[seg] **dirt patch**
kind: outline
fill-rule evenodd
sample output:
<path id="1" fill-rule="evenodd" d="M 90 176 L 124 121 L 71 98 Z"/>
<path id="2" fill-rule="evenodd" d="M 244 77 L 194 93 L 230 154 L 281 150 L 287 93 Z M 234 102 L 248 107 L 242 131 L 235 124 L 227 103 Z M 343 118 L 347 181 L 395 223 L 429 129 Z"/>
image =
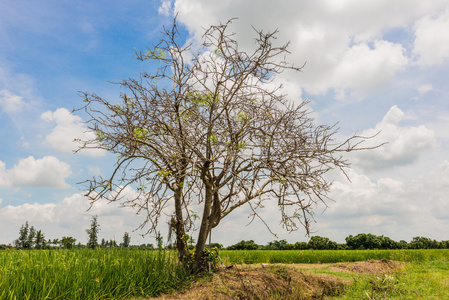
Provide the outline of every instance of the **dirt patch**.
<path id="1" fill-rule="evenodd" d="M 375 275 L 378 274 L 387 274 L 396 271 L 402 267 L 403 263 L 397 261 L 393 261 L 384 259 L 382 260 L 371 260 L 358 262 L 346 263 L 339 263 L 331 265 L 331 269 L 338 271 L 342 271 L 358 273 L 366 273 Z"/>
<path id="2" fill-rule="evenodd" d="M 328 268 L 333 271 L 378 274 L 386 274 L 394 271 L 401 267 L 401 263 L 387 260 L 376 261 L 371 260 L 362 262 L 329 264 L 291 264 L 287 265 L 279 264 L 237 265 L 230 269 L 218 272 L 200 279 L 189 289 L 172 294 L 159 297 L 158 300 L 202 300 L 211 299 L 215 300 L 228 299 L 258 299 L 262 300 L 269 299 L 321 299 L 325 296 L 337 296 L 352 282 L 335 276 L 311 271 L 307 269 Z"/>

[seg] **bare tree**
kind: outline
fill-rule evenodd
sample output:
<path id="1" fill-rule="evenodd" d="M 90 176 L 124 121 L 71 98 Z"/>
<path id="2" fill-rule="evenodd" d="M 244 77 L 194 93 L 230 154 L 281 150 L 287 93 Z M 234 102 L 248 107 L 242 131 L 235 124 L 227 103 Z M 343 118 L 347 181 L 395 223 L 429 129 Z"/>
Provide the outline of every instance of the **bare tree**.
<path id="1" fill-rule="evenodd" d="M 97 134 L 95 140 L 83 141 L 81 148 L 101 148 L 118 155 L 114 170 L 110 177 L 88 179 L 88 197 L 94 202 L 98 200 L 119 201 L 146 214 L 146 220 L 141 226 L 148 225 L 148 232 L 155 232 L 164 209 L 172 209 L 170 225 L 174 232 L 181 261 L 188 263 L 194 272 L 203 269 L 203 251 L 209 234 L 222 220 L 238 207 L 249 205 L 253 212 L 253 217 L 259 217 L 257 211 L 264 201 L 276 201 L 284 227 L 289 231 L 304 227 L 308 235 L 314 207 L 319 203 L 326 205 L 330 184 L 324 176 L 329 170 L 336 169 L 343 171 L 349 164 L 340 153 L 363 149 L 360 144 L 365 139 L 355 135 L 341 142 L 334 140 L 337 130 L 334 126 L 316 125 L 307 108 L 307 101 L 291 102 L 273 82 L 274 77 L 287 69 L 298 71 L 302 69 L 287 63 L 284 59 L 289 44 L 275 45 L 276 31 L 267 33 L 255 30 L 255 50 L 249 53 L 241 51 L 228 28 L 231 21 L 205 30 L 202 43 L 195 52 L 192 45 L 184 45 L 175 21 L 173 27 L 164 30 L 162 40 L 147 51 L 137 53 L 138 60 L 158 63 L 158 68 L 151 73 L 142 72 L 140 78 L 124 80 L 119 84 L 128 91 L 121 94 L 118 104 L 94 94 L 82 93 L 86 104 L 83 108 L 90 117 L 88 128 Z M 187 242 L 196 216 L 191 210 L 195 204 L 202 207 L 195 252 L 189 252 Z M 131 198 L 130 187 L 136 192 Z"/>

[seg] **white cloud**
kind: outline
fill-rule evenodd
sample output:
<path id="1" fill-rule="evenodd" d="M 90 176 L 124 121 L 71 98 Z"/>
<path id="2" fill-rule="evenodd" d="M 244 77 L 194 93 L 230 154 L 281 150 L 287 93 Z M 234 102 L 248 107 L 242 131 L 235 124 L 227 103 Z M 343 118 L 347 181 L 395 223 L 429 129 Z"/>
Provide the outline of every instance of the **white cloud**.
<path id="1" fill-rule="evenodd" d="M 378 235 L 384 235 L 398 241 L 402 239 L 409 241 L 416 236 L 424 236 L 439 240 L 448 240 L 446 232 L 449 206 L 447 199 L 449 192 L 449 161 L 443 161 L 439 167 L 424 173 L 416 173 L 411 180 L 399 180 L 388 177 L 383 177 L 374 181 L 364 174 L 349 168 L 347 172 L 352 182 L 347 181 L 344 175 L 336 177 L 329 196 L 336 202 L 327 201 L 329 206 L 323 213 L 323 206 L 315 207 L 316 224 L 311 225 L 315 235 L 325 236 L 343 243 L 346 236 L 362 233 L 372 233 Z M 262 244 L 275 239 L 257 218 L 252 224 L 246 227 L 250 220 L 247 216 L 252 212 L 247 207 L 241 207 L 235 213 L 222 220 L 214 232 L 213 238 L 224 244 L 232 244 L 244 239 L 252 239 Z M 258 211 L 274 232 L 278 234 L 280 239 L 286 239 L 290 242 L 307 241 L 304 229 L 288 235 L 279 224 L 280 216 L 275 200 L 265 203 L 265 208 Z"/>
<path id="2" fill-rule="evenodd" d="M 159 8 L 158 9 L 158 13 L 163 15 L 168 16 L 170 15 L 171 7 L 171 1 L 169 0 L 162 0 L 162 2 Z"/>
<path id="3" fill-rule="evenodd" d="M 447 197 L 449 190 L 449 161 L 444 161 L 438 168 L 423 174 L 416 174 L 413 179 L 405 181 L 397 180 L 387 177 L 381 178 L 376 181 L 370 180 L 366 175 L 356 173 L 353 169 L 348 172 L 352 182 L 344 180 L 337 180 L 332 187 L 330 196 L 335 200 L 324 214 L 318 216 L 318 235 L 325 234 L 341 241 L 350 234 L 369 233 L 388 236 L 398 241 L 402 239 L 409 241 L 414 236 L 425 236 L 440 240 L 446 240 L 445 229 L 448 218 L 446 213 L 449 208 Z"/>
<path id="4" fill-rule="evenodd" d="M 388 82 L 396 73 L 404 68 L 408 63 L 408 59 L 404 54 L 404 48 L 400 45 L 381 40 L 374 42 L 373 50 L 366 44 L 362 44 L 356 45 L 348 49 L 343 55 L 338 66 L 335 67 L 332 75 L 327 82 L 321 81 L 317 84 L 322 88 L 326 88 L 332 87 L 336 89 L 347 89 L 354 90 L 355 96 L 362 97 L 377 88 Z"/>
<path id="5" fill-rule="evenodd" d="M 22 159 L 11 169 L 7 170 L 4 163 L 0 161 L 0 186 L 33 186 L 42 187 L 65 188 L 70 188 L 70 185 L 65 182 L 65 179 L 69 177 L 72 173 L 69 165 L 52 156 L 46 156 L 40 159 L 35 159 L 32 155 L 27 158 Z"/>
<path id="6" fill-rule="evenodd" d="M 381 122 L 377 124 L 374 128 L 364 131 L 361 135 L 366 136 L 371 136 L 379 133 L 374 139 L 367 141 L 366 146 L 373 146 L 385 142 L 388 143 L 376 149 L 358 152 L 354 154 L 354 165 L 362 166 L 367 169 L 375 169 L 390 168 L 397 165 L 402 165 L 409 164 L 417 160 L 422 153 L 432 148 L 436 145 L 435 132 L 422 125 L 416 127 L 410 126 L 400 126 L 400 123 L 404 118 L 406 114 L 395 105 L 388 112 L 384 117 Z"/>
<path id="7" fill-rule="evenodd" d="M 92 166 L 91 165 L 87 166 L 89 173 L 95 176 L 101 176 L 102 174 L 102 172 L 100 168 L 96 166 Z"/>
<path id="8" fill-rule="evenodd" d="M 428 92 L 433 90 L 433 86 L 430 84 L 422 84 L 424 85 L 420 85 L 417 89 L 420 94 L 424 94 Z"/>
<path id="9" fill-rule="evenodd" d="M 254 0 L 240 1 L 236 0 L 216 2 L 204 0 L 177 0 L 174 4 L 174 12 L 179 12 L 179 20 L 187 25 L 191 33 L 201 34 L 201 28 L 218 21 L 225 22 L 230 18 L 237 17 L 247 26 L 253 24 L 257 29 L 262 24 L 272 24 L 272 29 L 278 28 L 286 30 L 291 27 L 291 32 L 286 32 L 285 35 L 291 35 L 300 27 L 308 27 L 307 25 L 319 28 L 323 28 L 327 31 L 333 32 L 346 31 L 352 36 L 356 36 L 360 42 L 375 39 L 385 29 L 392 27 L 402 27 L 407 25 L 415 18 L 438 10 L 447 5 L 446 0 L 438 0 L 430 2 L 423 2 L 419 0 L 400 0 L 393 2 L 385 0 L 362 2 L 356 0 L 340 1 L 322 1 L 306 2 L 302 1 L 292 2 L 280 2 L 265 0 Z"/>
<path id="10" fill-rule="evenodd" d="M 11 242 L 18 237 L 18 233 L 21 225 L 27 221 L 37 229 L 41 229 L 44 232 L 46 239 L 60 238 L 63 236 L 72 236 L 76 238 L 78 242 L 85 244 L 87 240 L 87 236 L 85 230 L 90 226 L 90 220 L 93 215 L 98 215 L 98 221 L 100 225 L 100 230 L 99 237 L 107 239 L 115 238 L 119 244 L 125 231 L 131 234 L 133 244 L 142 243 L 155 243 L 150 237 L 141 238 L 137 232 L 133 233 L 143 219 L 127 208 L 119 208 L 118 205 L 109 204 L 104 201 L 97 202 L 89 211 L 89 201 L 81 194 L 77 193 L 65 198 L 61 202 L 41 204 L 39 203 L 26 203 L 21 205 L 15 206 L 10 205 L 0 208 L 0 225 L 3 233 L 1 243 L 7 243 Z"/>
<path id="11" fill-rule="evenodd" d="M 231 31 L 236 32 L 235 38 L 239 43 L 241 49 L 246 51 L 253 46 L 254 31 L 251 26 L 267 31 L 279 28 L 278 43 L 293 41 L 289 49 L 293 54 L 286 59 L 298 65 L 307 64 L 302 73 L 293 75 L 289 73 L 284 75 L 298 84 L 310 94 L 322 94 L 334 89 L 341 99 L 349 94 L 358 98 L 367 96 L 376 88 L 389 83 L 396 73 L 409 64 L 410 60 L 406 55 L 403 45 L 384 40 L 383 36 L 390 30 L 407 28 L 415 20 L 425 15 L 434 13 L 447 7 L 447 1 L 441 0 L 436 1 L 400 0 L 392 2 L 388 0 L 364 2 L 354 0 L 342 1 L 282 2 L 258 0 L 213 2 L 204 0 L 179 0 L 174 3 L 174 11 L 179 13 L 178 20 L 184 24 L 192 35 L 199 41 L 205 27 L 237 17 L 231 26 Z"/>
<path id="12" fill-rule="evenodd" d="M 6 170 L 5 163 L 1 161 L 0 162 L 0 187 L 2 186 L 6 186 L 10 185 L 10 184 Z"/>
<path id="13" fill-rule="evenodd" d="M 7 90 L 0 90 L 0 105 L 4 111 L 9 112 L 17 111 L 22 109 L 25 104 L 22 97 L 18 96 L 19 95 L 14 94 Z"/>
<path id="14" fill-rule="evenodd" d="M 441 63 L 449 58 L 449 31 L 446 29 L 449 28 L 449 9 L 434 18 L 430 16 L 425 16 L 415 23 L 415 40 L 413 52 L 418 58 L 418 64 L 425 66 L 429 66 L 441 64 Z"/>
<path id="15" fill-rule="evenodd" d="M 40 115 L 42 119 L 49 122 L 56 123 L 56 125 L 52 132 L 45 137 L 45 140 L 55 149 L 64 153 L 71 153 L 79 149 L 79 144 L 74 141 L 75 139 L 88 140 L 96 139 L 94 133 L 86 129 L 80 117 L 73 114 L 64 108 L 60 108 L 53 112 L 48 111 Z M 97 149 L 84 149 L 78 153 L 90 156 L 101 156 L 105 154 L 105 151 Z"/>

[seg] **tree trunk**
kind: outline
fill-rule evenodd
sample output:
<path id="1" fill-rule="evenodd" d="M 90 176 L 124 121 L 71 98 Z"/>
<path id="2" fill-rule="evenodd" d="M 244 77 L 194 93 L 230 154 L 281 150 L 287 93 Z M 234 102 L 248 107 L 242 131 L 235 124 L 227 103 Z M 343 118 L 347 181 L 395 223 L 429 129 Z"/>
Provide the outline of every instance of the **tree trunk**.
<path id="1" fill-rule="evenodd" d="M 185 225 L 183 217 L 182 208 L 182 190 L 184 182 L 184 179 L 181 179 L 177 184 L 174 192 L 175 206 L 175 217 L 174 224 L 171 225 L 174 226 L 176 237 L 176 243 L 177 249 L 179 253 L 179 258 L 182 263 L 185 263 L 188 258 L 187 255 L 187 242 L 185 239 L 185 229 L 184 225 Z"/>
<path id="2" fill-rule="evenodd" d="M 212 199 L 212 190 L 211 186 L 206 186 L 205 202 L 202 220 L 197 242 L 196 246 L 195 259 L 192 268 L 192 272 L 196 273 L 200 271 L 204 268 L 204 251 L 208 236 L 211 228 L 210 224 L 211 220 L 210 219 L 211 215 Z"/>

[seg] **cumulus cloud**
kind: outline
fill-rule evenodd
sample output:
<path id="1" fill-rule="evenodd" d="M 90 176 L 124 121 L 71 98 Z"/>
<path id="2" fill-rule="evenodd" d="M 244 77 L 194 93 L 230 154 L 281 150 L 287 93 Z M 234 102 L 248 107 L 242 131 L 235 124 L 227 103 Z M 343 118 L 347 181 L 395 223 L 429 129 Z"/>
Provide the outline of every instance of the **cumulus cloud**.
<path id="1" fill-rule="evenodd" d="M 404 48 L 400 45 L 381 40 L 375 41 L 372 49 L 366 44 L 362 44 L 356 45 L 350 48 L 343 54 L 338 66 L 335 67 L 332 75 L 327 82 L 321 82 L 318 86 L 326 88 L 332 87 L 337 90 L 347 89 L 352 90 L 355 97 L 362 97 L 377 88 L 388 82 L 396 73 L 404 68 L 408 63 L 408 59 L 404 54 Z"/>
<path id="2" fill-rule="evenodd" d="M 169 0 L 163 0 L 159 8 L 158 9 L 158 13 L 163 15 L 168 16 L 170 15 L 171 7 L 171 1 Z"/>
<path id="3" fill-rule="evenodd" d="M 336 202 L 328 201 L 328 208 L 324 210 L 322 205 L 315 208 L 315 216 L 317 223 L 311 225 L 315 235 L 325 236 L 339 242 L 344 242 L 344 238 L 351 234 L 368 233 L 379 235 L 385 235 L 398 241 L 402 239 L 409 241 L 416 236 L 424 236 L 440 240 L 447 240 L 446 233 L 449 204 L 447 197 L 449 190 L 449 161 L 443 161 L 439 166 L 427 172 L 421 173 L 408 180 L 391 178 L 387 176 L 375 180 L 350 168 L 347 172 L 351 182 L 342 175 L 336 177 L 328 196 Z M 252 212 L 246 207 L 240 207 L 236 213 L 225 218 L 216 229 L 213 234 L 213 238 L 224 244 L 232 244 L 244 239 L 251 239 L 263 244 L 275 238 L 257 218 L 252 224 L 246 227 L 250 220 L 247 216 Z M 291 242 L 308 240 L 303 229 L 288 235 L 279 223 L 280 217 L 275 201 L 265 202 L 265 207 L 259 211 L 274 232 L 278 234 L 280 239 L 286 239 Z"/>
<path id="4" fill-rule="evenodd" d="M 396 165 L 403 165 L 413 163 L 423 153 L 436 145 L 435 135 L 434 131 L 429 129 L 425 125 L 415 126 L 401 126 L 400 123 L 405 117 L 405 113 L 395 105 L 394 105 L 383 118 L 381 122 L 374 127 L 361 133 L 365 136 L 372 136 L 379 133 L 373 140 L 368 141 L 367 146 L 372 146 L 382 143 L 388 143 L 378 148 L 373 150 L 359 152 L 355 154 L 354 165 L 362 166 L 366 169 L 375 169 L 390 168 Z"/>
<path id="5" fill-rule="evenodd" d="M 211 24 L 220 21 L 224 22 L 231 18 L 236 17 L 241 19 L 243 23 L 253 25 L 257 28 L 268 21 L 275 28 L 291 28 L 296 32 L 299 27 L 307 27 L 307 23 L 320 28 L 327 27 L 325 31 L 348 31 L 352 36 L 356 36 L 358 41 L 367 41 L 379 36 L 383 30 L 393 27 L 402 27 L 407 25 L 415 18 L 442 9 L 447 3 L 443 0 L 438 0 L 427 3 L 417 0 L 398 0 L 393 3 L 387 0 L 375 1 L 368 3 L 355 0 L 339 1 L 289 2 L 276 2 L 265 0 L 255 0 L 241 1 L 235 0 L 218 2 L 213 2 L 205 0 L 177 0 L 174 4 L 173 12 L 179 12 L 179 20 L 185 24 L 192 33 L 200 35 L 204 24 Z M 285 35 L 291 35 L 295 33 L 291 31 Z"/>
<path id="6" fill-rule="evenodd" d="M 21 110 L 25 104 L 22 97 L 19 96 L 7 90 L 0 90 L 0 107 L 2 107 L 3 111 L 7 112 L 11 112 Z"/>
<path id="7" fill-rule="evenodd" d="M 429 66 L 441 64 L 441 63 L 449 58 L 449 31 L 446 29 L 449 28 L 449 9 L 435 17 L 425 16 L 415 23 L 415 39 L 413 52 L 417 58 L 417 63 L 424 66 Z"/>
<path id="8" fill-rule="evenodd" d="M 326 210 L 325 214 L 317 216 L 318 222 L 318 234 L 325 234 L 341 241 L 350 234 L 371 233 L 380 235 L 384 234 L 396 240 L 404 239 L 409 241 L 413 236 L 425 236 L 440 240 L 446 240 L 444 229 L 448 218 L 446 212 L 449 207 L 446 196 L 449 192 L 449 161 L 443 161 L 437 168 L 408 180 L 400 180 L 384 177 L 377 180 L 371 180 L 365 175 L 349 170 L 350 183 L 346 180 L 336 180 L 331 189 L 330 197 L 336 201 Z"/>
<path id="9" fill-rule="evenodd" d="M 429 2 L 400 0 L 395 2 L 387 1 L 374 1 L 369 3 L 352 0 L 344 1 L 283 2 L 267 1 L 223 1 L 218 3 L 204 0 L 174 1 L 173 11 L 179 13 L 178 20 L 184 24 L 195 39 L 199 40 L 205 27 L 237 17 L 231 26 L 231 30 L 236 32 L 235 39 L 239 42 L 241 49 L 246 50 L 253 46 L 254 31 L 251 26 L 265 31 L 279 29 L 278 39 L 279 43 L 291 40 L 290 50 L 293 54 L 287 59 L 298 65 L 307 64 L 302 74 L 284 74 L 288 78 L 292 79 L 310 94 L 323 94 L 331 90 L 335 91 L 341 100 L 351 95 L 360 98 L 367 96 L 373 89 L 388 83 L 397 73 L 410 63 L 402 45 L 383 39 L 386 32 L 393 29 L 407 28 L 414 20 L 435 12 L 447 6 L 447 2 L 441 0 Z"/>
<path id="10" fill-rule="evenodd" d="M 118 205 L 110 204 L 101 201 L 96 203 L 89 211 L 89 200 L 85 198 L 82 194 L 76 193 L 56 203 L 27 203 L 15 206 L 10 205 L 0 208 L 0 226 L 3 232 L 1 243 L 6 243 L 11 242 L 16 239 L 21 225 L 27 221 L 36 228 L 40 229 L 44 232 L 46 239 L 60 238 L 63 236 L 72 236 L 76 238 L 77 242 L 86 243 L 87 237 L 85 230 L 90 226 L 90 220 L 93 215 L 98 215 L 98 219 L 100 226 L 100 230 L 99 237 L 107 239 L 115 238 L 119 243 L 125 231 L 131 234 L 133 244 L 142 243 L 154 243 L 149 237 L 143 238 L 136 233 L 132 233 L 138 226 L 142 220 L 141 216 L 136 216 L 134 211 L 127 208 L 119 208 Z"/>
<path id="11" fill-rule="evenodd" d="M 40 159 L 35 159 L 32 155 L 27 158 L 23 158 L 11 169 L 6 169 L 4 162 L 0 162 L 0 186 L 31 186 L 42 187 L 65 188 L 70 188 L 70 185 L 65 182 L 65 179 L 69 177 L 72 173 L 70 166 L 66 163 L 61 161 L 57 158 L 52 156 L 46 156 Z"/>
<path id="12" fill-rule="evenodd" d="M 79 144 L 74 141 L 75 139 L 88 140 L 96 139 L 94 133 L 86 129 L 80 117 L 73 114 L 64 108 L 60 108 L 53 112 L 48 111 L 40 115 L 42 119 L 48 122 L 55 123 L 56 125 L 52 132 L 45 137 L 45 140 L 55 149 L 63 153 L 71 153 L 79 149 Z M 105 151 L 97 149 L 84 149 L 78 153 L 90 156 L 101 156 L 105 154 Z"/>

